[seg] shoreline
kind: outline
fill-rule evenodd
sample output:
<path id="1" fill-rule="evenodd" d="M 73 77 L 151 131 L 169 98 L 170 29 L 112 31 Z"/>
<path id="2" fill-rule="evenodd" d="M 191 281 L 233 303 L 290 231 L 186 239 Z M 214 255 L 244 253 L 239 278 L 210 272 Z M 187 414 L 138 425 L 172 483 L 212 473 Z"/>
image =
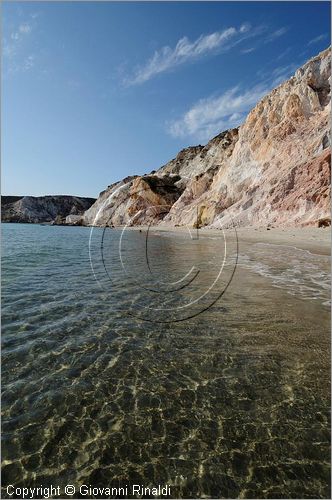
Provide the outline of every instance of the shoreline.
<path id="1" fill-rule="evenodd" d="M 265 243 L 274 245 L 291 246 L 317 254 L 322 255 L 331 255 L 331 227 L 319 228 L 315 227 L 277 228 L 240 227 L 235 229 L 240 245 L 241 241 L 247 244 Z M 166 226 L 151 226 L 150 231 L 156 232 L 173 233 L 187 233 L 188 229 L 184 226 L 180 227 Z M 234 229 L 227 229 L 221 230 L 209 228 L 200 228 L 198 234 L 208 236 L 220 236 L 224 230 L 225 235 L 235 234 Z M 139 231 L 146 231 L 149 226 L 134 226 L 126 228 L 128 230 Z M 126 226 L 121 226 L 111 229 L 122 229 Z M 196 229 L 189 228 L 194 232 Z"/>
<path id="2" fill-rule="evenodd" d="M 331 227 L 324 227 L 320 228 L 316 227 L 276 227 L 272 228 L 260 227 L 241 227 L 235 229 L 239 243 L 252 244 L 262 243 L 274 245 L 290 246 L 309 251 L 319 255 L 331 255 Z M 188 233 L 188 228 L 185 226 L 178 227 L 163 225 L 156 225 L 149 228 L 151 236 L 155 233 L 184 234 Z M 221 230 L 209 228 L 199 228 L 199 235 L 208 237 L 215 236 L 220 236 L 224 230 L 225 235 L 235 235 L 234 229 L 227 229 Z M 2 222 L 6 224 L 26 224 L 39 226 L 64 227 L 76 227 L 95 228 L 104 229 L 100 226 L 92 226 L 70 225 L 66 224 L 60 225 L 45 223 Z M 125 230 L 146 232 L 149 226 L 145 225 L 127 227 Z M 116 226 L 108 229 L 122 230 L 127 226 Z M 197 229 L 190 228 L 193 232 Z"/>

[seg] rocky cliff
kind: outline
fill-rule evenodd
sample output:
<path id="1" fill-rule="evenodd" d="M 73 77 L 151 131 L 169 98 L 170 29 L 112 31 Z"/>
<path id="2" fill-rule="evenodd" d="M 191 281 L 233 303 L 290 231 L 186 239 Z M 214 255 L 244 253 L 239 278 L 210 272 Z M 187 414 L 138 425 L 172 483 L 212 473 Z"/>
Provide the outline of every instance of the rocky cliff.
<path id="1" fill-rule="evenodd" d="M 184 149 L 172 160 L 158 170 L 143 176 L 131 176 L 111 185 L 99 195 L 97 200 L 67 196 L 23 197 L 2 197 L 2 220 L 17 222 L 52 222 L 104 226 L 137 225 L 153 223 L 181 226 L 187 224 L 193 226 L 224 227 L 231 223 L 241 226 L 294 226 L 326 224 L 330 217 L 330 166 L 331 162 L 329 117 L 330 113 L 330 86 L 331 72 L 330 49 L 327 49 L 298 69 L 294 76 L 274 89 L 257 104 L 240 127 L 220 133 L 204 146 L 200 145 Z"/>
<path id="2" fill-rule="evenodd" d="M 26 196 L 22 197 L 12 196 L 1 196 L 1 221 L 7 222 L 44 223 L 42 222 L 64 223 L 67 216 L 67 223 L 77 223 L 85 211 L 96 201 L 95 198 L 85 198 L 72 196 L 61 195 L 57 196 L 44 196 L 38 197 Z"/>
<path id="3" fill-rule="evenodd" d="M 181 151 L 176 158 L 148 176 L 128 178 L 107 188 L 84 215 L 83 223 L 87 225 L 104 225 L 143 224 L 151 221 L 173 225 L 194 225 L 216 227 L 227 225 L 230 221 L 243 226 L 319 225 L 321 220 L 330 218 L 330 130 L 329 125 L 330 103 L 330 78 L 331 74 L 330 49 L 327 49 L 298 69 L 293 77 L 281 84 L 259 102 L 239 128 L 223 132 L 214 138 L 205 146 L 190 147 Z"/>

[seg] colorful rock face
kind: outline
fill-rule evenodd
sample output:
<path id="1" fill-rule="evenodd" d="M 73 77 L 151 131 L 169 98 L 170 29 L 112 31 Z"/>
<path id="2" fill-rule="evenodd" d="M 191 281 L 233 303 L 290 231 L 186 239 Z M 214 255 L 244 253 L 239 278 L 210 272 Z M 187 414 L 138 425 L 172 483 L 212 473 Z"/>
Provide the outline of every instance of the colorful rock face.
<path id="1" fill-rule="evenodd" d="M 67 223 L 103 226 L 138 225 L 152 223 L 180 226 L 188 224 L 201 227 L 206 226 L 216 228 L 234 223 L 239 226 L 292 226 L 315 225 L 329 224 L 330 216 L 330 130 L 329 125 L 330 103 L 330 79 L 331 75 L 330 48 L 308 61 L 294 76 L 274 89 L 257 104 L 240 127 L 220 133 L 205 146 L 190 147 L 180 151 L 177 157 L 156 171 L 144 176 L 132 176 L 110 186 L 101 193 L 93 205 L 65 213 Z M 48 207 L 41 206 L 26 197 L 11 204 L 7 220 L 13 217 L 24 219 L 26 210 L 30 213 L 31 222 L 41 220 L 37 212 L 41 209 L 49 213 Z M 76 217 L 86 210 L 81 220 Z M 54 217 L 60 214 L 52 209 Z"/>

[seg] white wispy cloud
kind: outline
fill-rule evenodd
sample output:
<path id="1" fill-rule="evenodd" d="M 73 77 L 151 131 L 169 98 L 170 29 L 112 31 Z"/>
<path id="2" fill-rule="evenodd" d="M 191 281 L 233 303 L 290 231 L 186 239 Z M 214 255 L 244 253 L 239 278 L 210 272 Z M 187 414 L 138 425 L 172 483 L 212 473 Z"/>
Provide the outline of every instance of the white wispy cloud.
<path id="1" fill-rule="evenodd" d="M 290 65 L 279 67 L 272 71 L 269 78 L 247 89 L 243 89 L 238 85 L 228 90 L 217 96 L 211 96 L 200 100 L 196 103 L 178 119 L 167 124 L 167 130 L 172 136 L 177 138 L 190 137 L 196 140 L 204 142 L 210 139 L 215 135 L 226 129 L 233 128 L 241 124 L 244 120 L 250 110 L 256 105 L 259 100 L 271 90 L 289 77 L 292 72 L 296 69 L 297 65 Z"/>
<path id="2" fill-rule="evenodd" d="M 32 25 L 26 22 L 21 24 L 14 30 L 10 33 L 9 39 L 10 41 L 6 41 L 4 45 L 5 53 L 4 51 L 5 56 L 6 54 L 13 55 L 16 51 L 20 42 L 28 35 L 31 33 L 32 29 Z"/>
<path id="3" fill-rule="evenodd" d="M 224 30 L 201 36 L 192 42 L 186 37 L 181 38 L 173 48 L 165 46 L 155 52 L 153 56 L 143 66 L 139 67 L 131 78 L 127 78 L 124 83 L 128 85 L 140 84 L 149 80 L 159 74 L 170 70 L 176 67 L 186 63 L 200 58 L 211 53 L 229 50 L 234 44 L 238 43 L 248 37 L 252 28 L 248 23 L 244 23 L 239 28 L 231 27 Z"/>
<path id="4" fill-rule="evenodd" d="M 249 47 L 251 48 L 246 48 L 241 50 L 242 55 L 243 54 L 247 54 L 252 52 L 256 50 L 255 49 L 254 47 Z"/>
<path id="5" fill-rule="evenodd" d="M 298 67 L 302 65 L 303 61 L 301 56 L 296 63 L 290 63 L 282 66 L 278 66 L 272 69 L 270 65 L 257 71 L 256 75 L 262 81 L 268 81 L 272 80 L 275 85 L 278 85 L 278 79 L 284 80 L 288 78 L 292 74 L 295 72 Z"/>
<path id="6" fill-rule="evenodd" d="M 279 60 L 283 58 L 291 51 L 291 47 L 287 47 L 283 52 L 281 52 L 277 58 L 277 60 Z"/>
<path id="7" fill-rule="evenodd" d="M 35 56 L 32 54 L 31 54 L 25 58 L 23 62 L 22 69 L 26 71 L 27 71 L 34 67 L 35 63 Z"/>
<path id="8" fill-rule="evenodd" d="M 266 93 L 267 89 L 265 85 L 258 85 L 250 89 L 241 92 L 239 86 L 235 86 L 217 97 L 214 96 L 202 99 L 195 104 L 179 119 L 169 124 L 168 130 L 173 137 L 183 137 L 190 136 L 201 141 L 205 141 L 223 130 L 237 126 L 242 122 L 249 109 L 254 106 L 261 97 Z"/>
<path id="9" fill-rule="evenodd" d="M 277 39 L 284 35 L 288 30 L 288 28 L 287 27 L 283 27 L 276 30 L 270 34 L 266 37 L 265 42 L 266 43 L 272 42 Z"/>
<path id="10" fill-rule="evenodd" d="M 179 66 L 199 59 L 211 54 L 217 54 L 228 51 L 245 41 L 256 37 L 256 45 L 260 45 L 264 43 L 272 42 L 282 36 L 288 31 L 287 27 L 280 28 L 265 36 L 268 27 L 264 25 L 253 27 L 248 23 L 244 23 L 239 27 L 229 27 L 221 31 L 217 31 L 210 34 L 202 34 L 196 40 L 191 41 L 185 36 L 180 39 L 173 48 L 169 46 L 165 46 L 155 52 L 153 56 L 144 64 L 140 66 L 134 71 L 132 76 L 128 76 L 123 79 L 123 83 L 128 86 L 141 84 L 151 79 L 157 75 L 173 69 Z M 241 54 L 248 54 L 256 50 L 257 46 L 248 46 L 241 50 Z"/>
<path id="11" fill-rule="evenodd" d="M 31 32 L 32 28 L 30 24 L 28 23 L 24 23 L 20 25 L 18 29 L 18 32 L 22 34 L 27 34 Z"/>
<path id="12" fill-rule="evenodd" d="M 30 69 L 34 66 L 35 57 L 32 53 L 27 55 L 24 49 L 26 44 L 25 43 L 28 38 L 31 34 L 33 30 L 34 24 L 33 18 L 31 17 L 32 21 L 22 22 L 4 36 L 2 54 L 3 52 L 4 61 L 10 74 L 21 70 L 26 71 Z"/>
<path id="13" fill-rule="evenodd" d="M 327 38 L 329 36 L 326 34 L 322 34 L 310 40 L 307 45 L 309 46 L 317 43 Z"/>

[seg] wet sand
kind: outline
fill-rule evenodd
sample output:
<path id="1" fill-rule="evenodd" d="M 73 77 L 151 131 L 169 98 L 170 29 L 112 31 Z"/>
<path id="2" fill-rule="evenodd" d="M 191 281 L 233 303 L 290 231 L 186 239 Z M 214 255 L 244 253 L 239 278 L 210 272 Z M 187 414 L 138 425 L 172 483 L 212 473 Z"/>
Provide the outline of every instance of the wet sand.
<path id="1" fill-rule="evenodd" d="M 331 255 L 331 228 L 269 228 L 271 229 L 264 228 L 246 227 L 236 229 L 239 242 L 252 243 L 267 243 L 291 246 L 322 255 Z M 175 227 L 162 225 L 153 227 L 153 231 L 176 233 L 181 232 L 188 233 L 188 227 Z M 199 234 L 212 236 L 216 235 L 220 236 L 221 230 L 201 228 Z M 147 231 L 147 226 L 141 226 L 125 229 Z M 232 234 L 234 230 L 225 229 L 225 234 Z M 194 233 L 197 231 L 194 229 L 189 229 Z"/>

